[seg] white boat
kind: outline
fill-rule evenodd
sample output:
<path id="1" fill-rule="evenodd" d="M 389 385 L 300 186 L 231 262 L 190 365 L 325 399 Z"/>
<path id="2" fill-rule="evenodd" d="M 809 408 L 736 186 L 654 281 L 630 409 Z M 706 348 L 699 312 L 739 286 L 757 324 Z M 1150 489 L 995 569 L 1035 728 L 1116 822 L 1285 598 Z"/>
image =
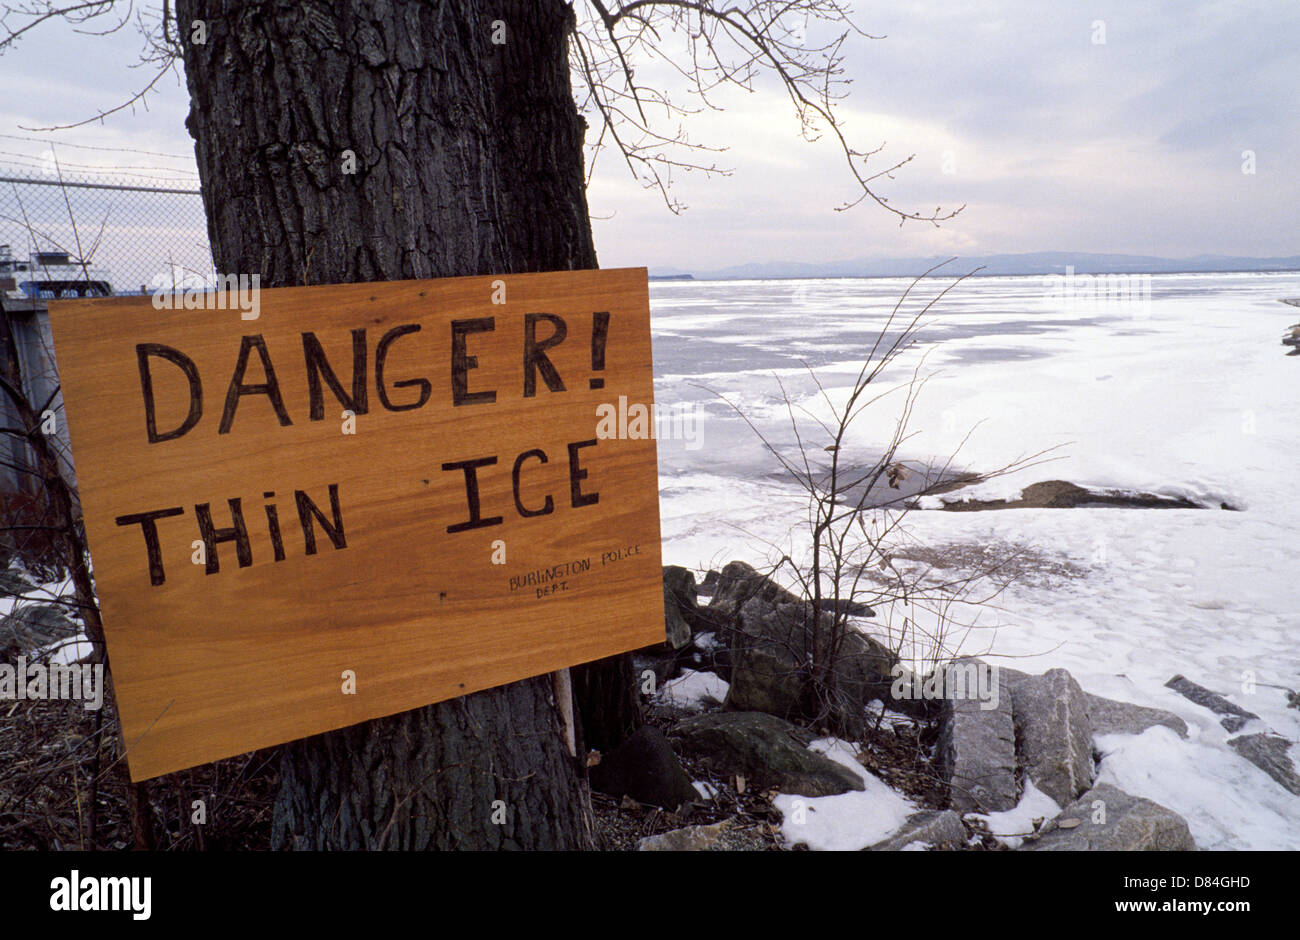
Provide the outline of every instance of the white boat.
<path id="1" fill-rule="evenodd" d="M 73 261 L 67 252 L 49 251 L 32 253 L 27 260 L 15 259 L 9 245 L 0 245 L 0 293 L 9 300 L 57 299 L 71 297 L 105 297 L 113 294 L 108 270 Z"/>

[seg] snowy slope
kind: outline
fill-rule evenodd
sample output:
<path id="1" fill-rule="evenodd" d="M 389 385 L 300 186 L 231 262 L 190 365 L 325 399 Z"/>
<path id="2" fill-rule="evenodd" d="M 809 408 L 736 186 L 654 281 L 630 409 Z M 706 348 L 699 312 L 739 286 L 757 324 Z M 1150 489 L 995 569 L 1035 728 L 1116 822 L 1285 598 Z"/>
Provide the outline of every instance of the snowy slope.
<path id="1" fill-rule="evenodd" d="M 917 511 L 907 519 L 911 535 L 924 545 L 1024 546 L 1043 570 L 1012 585 L 963 637 L 963 651 L 1020 658 L 1002 661 L 1033 672 L 1065 666 L 1089 692 L 1173 710 L 1188 722 L 1191 741 L 1155 731 L 1106 739 L 1105 779 L 1184 814 L 1202 848 L 1300 848 L 1300 801 L 1228 749 L 1216 717 L 1162 686 L 1176 672 L 1226 695 L 1262 717 L 1262 725 L 1300 742 L 1300 715 L 1271 684 L 1300 690 L 1300 621 L 1294 590 L 1300 565 L 1300 504 L 1293 491 L 1300 478 L 1300 358 L 1287 357 L 1279 339 L 1295 313 L 1276 299 L 1300 295 L 1300 275 L 1154 275 L 1147 298 L 1091 301 L 1060 297 L 1059 284 L 1035 276 L 967 280 L 933 309 L 920 345 L 885 375 L 883 388 L 903 384 L 923 354 L 926 376 L 903 457 L 917 461 L 942 460 L 961 448 L 957 465 L 979 471 L 1055 446 L 1056 461 L 962 492 L 986 498 L 1014 496 L 1024 485 L 1050 479 L 1187 497 L 1241 511 L 1093 508 L 956 513 Z M 661 489 L 665 562 L 706 569 L 738 557 L 756 563 L 807 543 L 799 524 L 803 502 L 747 427 L 713 393 L 726 394 L 781 448 L 792 444 L 776 374 L 794 400 L 818 414 L 826 410 L 800 362 L 812 364 L 832 398 L 852 381 L 854 357 L 867 350 L 907 280 L 655 284 L 652 293 L 659 405 L 692 404 L 704 415 L 697 446 L 660 439 Z M 897 417 L 895 394 L 864 414 L 843 454 L 868 460 Z M 885 609 L 880 620 L 926 619 L 926 613 Z"/>

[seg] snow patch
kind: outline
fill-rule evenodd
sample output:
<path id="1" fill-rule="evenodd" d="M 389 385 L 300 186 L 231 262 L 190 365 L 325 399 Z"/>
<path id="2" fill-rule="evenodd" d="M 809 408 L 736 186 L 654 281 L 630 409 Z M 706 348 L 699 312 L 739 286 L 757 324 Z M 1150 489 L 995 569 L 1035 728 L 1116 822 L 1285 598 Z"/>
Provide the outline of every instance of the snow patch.
<path id="1" fill-rule="evenodd" d="M 1016 807 L 1010 810 L 986 814 L 968 814 L 966 818 L 975 818 L 985 822 L 990 832 L 1003 844 L 1014 849 L 1022 844 L 1025 836 L 1034 832 L 1033 821 L 1040 818 L 1045 822 L 1059 815 L 1062 808 L 1050 797 L 1038 790 L 1030 780 L 1026 779 L 1024 792 Z"/>
<path id="2" fill-rule="evenodd" d="M 863 779 L 866 789 L 832 796 L 814 797 L 784 794 L 778 795 L 773 802 L 782 815 L 781 836 L 789 844 L 805 843 L 813 851 L 857 851 L 881 841 L 895 833 L 918 808 L 916 804 L 902 796 L 866 769 L 856 758 L 856 749 L 852 744 L 835 738 L 824 738 L 813 742 L 809 748 L 851 769 Z"/>
<path id="3" fill-rule="evenodd" d="M 710 705 L 720 705 L 725 700 L 730 684 L 710 672 L 699 671 L 684 669 L 679 677 L 664 683 L 658 697 L 660 702 L 688 709 L 700 709 Z"/>
<path id="4" fill-rule="evenodd" d="M 1186 820 L 1199 850 L 1255 849 L 1264 850 L 1300 850 L 1300 798 L 1283 789 L 1265 773 L 1219 741 L 1207 735 L 1186 742 L 1169 729 L 1158 725 L 1138 735 L 1101 735 L 1094 739 L 1103 756 L 1099 768 L 1098 781 L 1112 784 L 1133 795 L 1148 799 L 1180 814 Z"/>

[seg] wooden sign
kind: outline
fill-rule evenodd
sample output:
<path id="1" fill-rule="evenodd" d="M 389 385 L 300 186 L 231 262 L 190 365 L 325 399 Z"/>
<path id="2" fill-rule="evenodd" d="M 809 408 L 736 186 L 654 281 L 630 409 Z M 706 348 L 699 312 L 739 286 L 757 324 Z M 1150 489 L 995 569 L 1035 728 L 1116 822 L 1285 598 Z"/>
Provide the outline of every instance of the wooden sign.
<path id="1" fill-rule="evenodd" d="M 664 641 L 655 441 L 643 422 L 607 419 L 654 405 L 646 270 L 626 269 L 257 290 L 246 283 L 218 293 L 53 302 L 50 313 L 83 510 L 132 778 L 136 781 Z"/>

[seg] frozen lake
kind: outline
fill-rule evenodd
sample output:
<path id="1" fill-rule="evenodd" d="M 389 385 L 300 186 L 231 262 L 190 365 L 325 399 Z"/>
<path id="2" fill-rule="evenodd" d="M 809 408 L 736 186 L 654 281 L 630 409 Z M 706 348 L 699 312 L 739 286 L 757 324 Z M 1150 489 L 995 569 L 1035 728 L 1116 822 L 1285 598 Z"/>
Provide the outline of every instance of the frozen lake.
<path id="1" fill-rule="evenodd" d="M 949 609 L 948 644 L 1030 672 L 1065 666 L 1089 692 L 1174 710 L 1192 729 L 1188 742 L 1163 729 L 1106 740 L 1102 778 L 1184 814 L 1201 848 L 1300 848 L 1300 801 L 1225 747 L 1228 735 L 1211 714 L 1163 687 L 1178 672 L 1262 716 L 1247 731 L 1271 730 L 1300 741 L 1300 715 L 1274 685 L 1300 690 L 1300 621 L 1294 590 L 1300 568 L 1300 506 L 1295 495 L 1300 455 L 1300 357 L 1288 357 L 1280 336 L 1300 315 L 1278 299 L 1300 296 L 1300 274 L 1152 275 L 1089 297 L 1089 283 L 1036 276 L 976 278 L 959 284 L 929 312 L 917 344 L 878 379 L 878 390 L 897 389 L 862 414 L 841 456 L 868 463 L 891 434 L 912 372 L 926 378 L 898 456 L 915 465 L 956 457 L 953 465 L 980 472 L 1053 447 L 1055 460 L 960 493 L 983 498 L 1013 497 L 1029 484 L 1050 479 L 1179 497 L 1240 510 L 1086 508 L 969 512 L 915 511 L 906 518 L 906 543 L 940 549 L 930 562 L 959 569 L 972 558 L 1013 548 L 1024 553 L 1023 575 L 987 606 Z M 785 453 L 794 444 L 781 391 L 815 415 L 827 412 L 805 361 L 833 399 L 850 385 L 908 279 L 830 279 L 797 281 L 655 282 L 651 287 L 657 398 L 662 412 L 703 416 L 697 429 L 682 421 L 675 437 L 659 440 L 664 561 L 703 570 L 740 557 L 758 566 L 806 550 L 805 503 L 749 427 L 717 394 L 724 395 Z M 875 621 L 895 632 L 906 622 L 935 627 L 942 611 L 884 604 Z M 950 282 L 930 278 L 913 291 L 921 305 Z M 830 441 L 824 435 L 811 440 L 815 453 Z"/>

